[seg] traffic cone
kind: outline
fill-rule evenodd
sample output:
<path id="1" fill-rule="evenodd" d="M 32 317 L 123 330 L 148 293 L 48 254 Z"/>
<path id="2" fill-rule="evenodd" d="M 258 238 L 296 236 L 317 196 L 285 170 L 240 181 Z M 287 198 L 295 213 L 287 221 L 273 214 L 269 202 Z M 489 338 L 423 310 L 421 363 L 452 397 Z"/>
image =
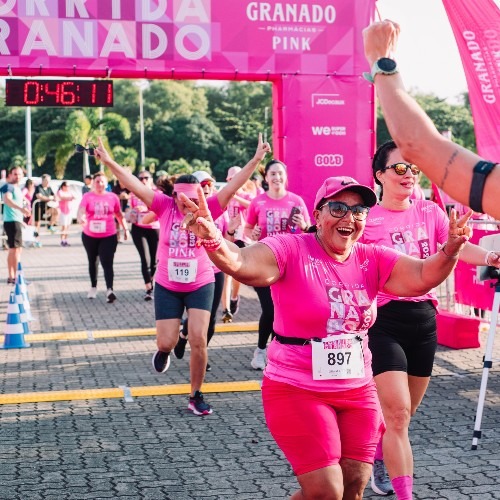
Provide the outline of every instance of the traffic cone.
<path id="1" fill-rule="evenodd" d="M 7 309 L 7 316 L 4 333 L 4 340 L 3 349 L 30 347 L 29 344 L 26 343 L 24 339 L 24 333 L 25 327 L 22 325 L 19 305 L 17 304 L 14 292 L 11 292 Z"/>
<path id="2" fill-rule="evenodd" d="M 27 321 L 35 321 L 35 319 L 32 315 L 31 310 L 27 288 L 21 266 L 21 262 L 18 265 L 18 270 L 16 278 L 16 288 L 19 284 L 20 291 L 22 295 L 24 308 L 27 316 Z M 17 289 L 16 291 L 16 297 L 18 294 Z"/>
<path id="3" fill-rule="evenodd" d="M 16 302 L 19 306 L 21 322 L 22 322 L 24 329 L 24 334 L 30 334 L 32 333 L 30 329 L 29 322 L 30 321 L 25 307 L 24 306 L 24 298 L 21 291 L 19 284 L 16 283 L 15 288 L 15 296 Z M 29 302 L 28 305 L 29 307 Z"/>

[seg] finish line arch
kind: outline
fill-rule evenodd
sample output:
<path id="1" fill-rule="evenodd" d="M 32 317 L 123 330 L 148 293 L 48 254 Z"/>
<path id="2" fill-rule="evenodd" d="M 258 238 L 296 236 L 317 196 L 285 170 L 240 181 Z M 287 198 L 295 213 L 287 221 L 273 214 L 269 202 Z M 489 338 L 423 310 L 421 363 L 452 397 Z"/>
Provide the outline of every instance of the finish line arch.
<path id="1" fill-rule="evenodd" d="M 376 0 L 286 0 L 280 1 L 218 0 L 11 0 L 0 0 L 0 66 L 4 77 L 44 77 L 48 76 L 114 78 L 242 80 L 269 81 L 273 83 L 273 155 L 288 164 L 290 190 L 301 193 L 311 209 L 316 190 L 324 178 L 333 175 L 350 175 L 367 184 L 372 184 L 370 161 L 375 145 L 374 120 L 374 89 L 361 76 L 366 67 L 361 32 L 373 19 Z"/>

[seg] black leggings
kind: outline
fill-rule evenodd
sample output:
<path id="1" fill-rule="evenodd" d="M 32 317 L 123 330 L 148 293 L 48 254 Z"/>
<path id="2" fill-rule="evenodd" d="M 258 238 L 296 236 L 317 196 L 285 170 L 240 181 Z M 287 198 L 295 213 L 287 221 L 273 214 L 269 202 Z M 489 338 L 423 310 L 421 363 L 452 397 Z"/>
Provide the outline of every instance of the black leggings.
<path id="1" fill-rule="evenodd" d="M 117 246 L 117 234 L 102 238 L 95 238 L 82 233 L 82 239 L 83 245 L 87 253 L 89 273 L 92 287 L 97 287 L 98 263 L 98 258 L 101 263 L 104 273 L 105 282 L 108 289 L 112 289 L 114 276 L 113 266 L 114 256 Z"/>
<path id="2" fill-rule="evenodd" d="M 261 349 L 265 349 L 270 336 L 274 337 L 273 325 L 274 319 L 274 305 L 272 299 L 270 286 L 266 287 L 254 287 L 255 290 L 258 296 L 262 311 L 259 321 L 259 328 L 258 347 Z"/>
<path id="3" fill-rule="evenodd" d="M 221 300 L 225 278 L 225 274 L 222 272 L 215 272 L 215 280 L 214 293 L 211 312 L 208 328 L 207 335 L 207 347 L 209 343 L 215 332 L 215 326 L 217 313 Z M 188 318 L 183 323 L 182 330 L 182 334 L 187 337 L 188 333 Z"/>
<path id="4" fill-rule="evenodd" d="M 159 238 L 159 232 L 157 229 L 145 228 L 133 224 L 131 232 L 132 238 L 140 256 L 141 264 L 141 270 L 145 285 L 151 283 L 156 269 L 156 256 Z"/>

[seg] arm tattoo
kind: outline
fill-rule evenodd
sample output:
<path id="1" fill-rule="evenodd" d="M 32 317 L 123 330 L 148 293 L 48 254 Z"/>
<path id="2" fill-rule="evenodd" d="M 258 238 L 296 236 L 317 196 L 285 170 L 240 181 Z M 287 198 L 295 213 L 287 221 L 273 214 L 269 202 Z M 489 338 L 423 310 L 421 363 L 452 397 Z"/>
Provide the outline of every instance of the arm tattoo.
<path id="1" fill-rule="evenodd" d="M 458 154 L 458 150 L 455 150 L 449 159 L 446 165 L 445 166 L 445 170 L 442 181 L 441 182 L 439 186 L 442 190 L 443 189 L 449 173 L 449 168 L 452 164 Z"/>

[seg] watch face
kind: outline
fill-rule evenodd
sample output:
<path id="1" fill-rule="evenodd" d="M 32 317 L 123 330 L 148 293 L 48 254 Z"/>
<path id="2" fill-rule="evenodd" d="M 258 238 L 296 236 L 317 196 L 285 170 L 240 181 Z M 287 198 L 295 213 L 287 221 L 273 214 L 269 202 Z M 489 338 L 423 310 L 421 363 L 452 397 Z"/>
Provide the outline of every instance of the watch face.
<path id="1" fill-rule="evenodd" d="M 393 72 L 396 68 L 397 64 L 396 63 L 393 59 L 387 58 L 380 58 L 377 62 L 377 66 L 384 72 Z"/>

